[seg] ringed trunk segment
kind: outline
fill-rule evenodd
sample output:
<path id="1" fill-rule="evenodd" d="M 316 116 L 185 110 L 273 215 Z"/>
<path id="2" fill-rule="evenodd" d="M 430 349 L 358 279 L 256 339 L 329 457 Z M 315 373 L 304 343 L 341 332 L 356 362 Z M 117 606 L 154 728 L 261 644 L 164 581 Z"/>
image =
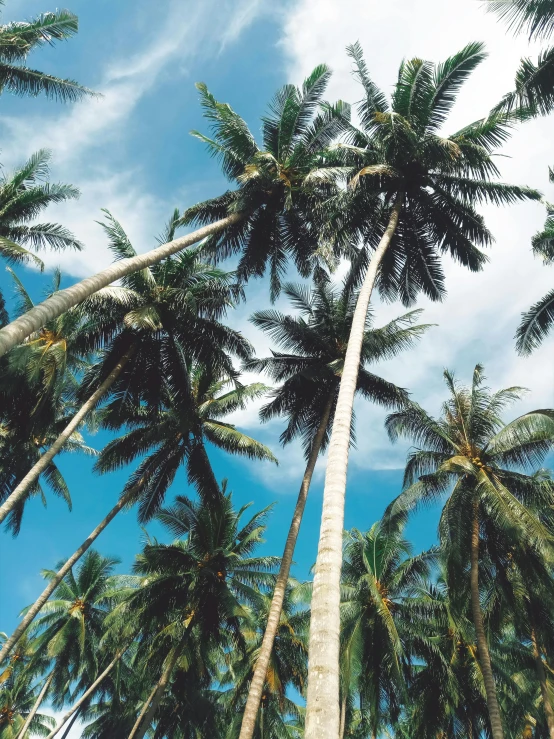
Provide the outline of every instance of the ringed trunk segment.
<path id="1" fill-rule="evenodd" d="M 89 698 L 104 679 L 112 670 L 125 652 L 123 651 L 117 653 L 115 657 L 81 697 L 74 705 L 69 712 L 65 715 L 60 723 L 45 739 L 53 739 L 63 727 L 79 709 L 84 702 Z"/>
<path id="2" fill-rule="evenodd" d="M 30 335 L 41 328 L 49 321 L 61 315 L 102 288 L 123 277 L 151 266 L 211 235 L 218 233 L 226 228 L 239 222 L 244 218 L 246 214 L 238 212 L 202 227 L 189 234 L 173 240 L 141 255 L 120 260 L 100 272 L 56 293 L 0 330 L 0 357 Z"/>
<path id="3" fill-rule="evenodd" d="M 19 483 L 9 496 L 0 507 L 0 523 L 2 523 L 26 493 L 29 488 L 46 469 L 52 460 L 62 449 L 68 439 L 107 392 L 136 351 L 136 345 L 133 344 L 123 355 L 103 382 L 98 388 L 82 406 L 54 442 Z"/>
<path id="4" fill-rule="evenodd" d="M 547 723 L 550 739 L 554 739 L 554 711 L 550 697 L 546 672 L 542 657 L 541 650 L 538 643 L 534 626 L 531 631 L 531 638 L 533 654 L 535 660 L 537 676 L 540 684 L 543 703 L 543 708 Z"/>
<path id="5" fill-rule="evenodd" d="M 305 739 L 337 739 L 340 727 L 339 678 L 340 586 L 345 493 L 351 423 L 367 312 L 380 265 L 397 228 L 403 203 L 403 194 L 399 193 L 393 207 L 387 227 L 371 259 L 357 300 L 341 380 L 330 443 L 326 474 L 320 535 L 313 587 L 311 609 Z"/>
<path id="6" fill-rule="evenodd" d="M 130 503 L 140 488 L 139 483 L 121 497 L 117 503 L 100 523 L 89 535 L 83 543 L 58 571 L 38 598 L 25 615 L 21 622 L 3 646 L 0 652 L 0 663 L 6 658 L 45 604 L 50 596 L 65 576 L 73 566 L 90 547 L 96 539 L 113 519 L 126 505 Z"/>
<path id="7" fill-rule="evenodd" d="M 478 655 L 478 661 L 484 681 L 489 717 L 493 739 L 504 739 L 504 735 L 500 710 L 498 702 L 489 649 L 484 626 L 480 602 L 479 583 L 479 545 L 480 539 L 479 500 L 477 499 L 474 504 L 471 538 L 471 559 L 470 582 L 472 612 L 476 636 Z"/>
<path id="8" fill-rule="evenodd" d="M 255 667 L 244 711 L 239 739 L 252 739 L 255 727 L 270 659 L 278 628 L 295 548 L 305 508 L 312 477 L 327 428 L 329 423 L 333 402 L 333 393 L 331 393 L 328 400 L 319 426 L 313 441 L 289 530 L 270 608 L 268 619 L 259 654 Z"/>

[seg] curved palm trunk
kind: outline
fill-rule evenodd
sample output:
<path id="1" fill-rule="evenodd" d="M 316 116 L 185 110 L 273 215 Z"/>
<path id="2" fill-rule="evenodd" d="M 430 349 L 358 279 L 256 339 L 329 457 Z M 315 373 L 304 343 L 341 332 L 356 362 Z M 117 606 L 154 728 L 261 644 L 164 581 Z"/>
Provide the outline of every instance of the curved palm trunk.
<path id="1" fill-rule="evenodd" d="M 115 516 L 128 504 L 139 489 L 139 485 L 136 485 L 123 496 L 100 523 L 91 533 L 83 543 L 58 571 L 33 605 L 29 608 L 21 622 L 10 637 L 5 643 L 0 652 L 0 663 L 9 654 L 46 602 L 52 593 L 72 567 L 89 548 Z"/>
<path id="2" fill-rule="evenodd" d="M 124 652 L 118 652 L 115 657 L 101 674 L 97 678 L 71 709 L 63 718 L 59 725 L 48 735 L 46 739 L 52 739 L 63 727 L 79 709 L 84 702 L 91 696 L 99 685 L 115 666 Z"/>
<path id="3" fill-rule="evenodd" d="M 81 407 L 54 442 L 19 483 L 9 496 L 0 507 L 0 524 L 6 518 L 24 496 L 32 484 L 46 469 L 52 460 L 84 419 L 94 408 L 115 381 L 136 350 L 136 346 L 131 346 L 120 359 L 114 368 L 98 388 Z"/>
<path id="4" fill-rule="evenodd" d="M 328 424 L 333 403 L 333 393 L 328 400 L 319 426 L 313 441 L 289 530 L 270 608 L 267 623 L 251 683 L 243 716 L 239 739 L 252 739 L 274 642 L 278 629 L 293 556 L 313 474 Z"/>
<path id="5" fill-rule="evenodd" d="M 541 693 L 543 701 L 543 709 L 546 717 L 549 734 L 550 739 L 554 739 L 554 711 L 549 692 L 546 672 L 537 640 L 536 635 L 536 631 L 532 627 L 531 636 L 532 648 L 536 666 L 537 677 L 539 681 L 541 689 Z"/>
<path id="6" fill-rule="evenodd" d="M 245 213 L 235 213 L 199 229 L 189 234 L 162 245 L 144 254 L 120 260 L 98 273 L 70 287 L 57 292 L 46 300 L 0 330 L 0 356 L 51 320 L 62 314 L 102 288 L 127 275 L 139 271 L 155 264 L 211 235 L 218 233 L 226 228 L 239 222 L 245 217 Z"/>
<path id="7" fill-rule="evenodd" d="M 479 584 L 479 501 L 474 502 L 474 508 L 471 541 L 471 565 L 470 580 L 472 612 L 476 636 L 479 663 L 484 682 L 492 735 L 493 739 L 504 739 L 502 721 L 498 702 L 489 649 L 485 632 L 480 601 Z"/>
<path id="8" fill-rule="evenodd" d="M 155 715 L 171 677 L 176 664 L 183 650 L 188 633 L 188 629 L 184 636 L 174 650 L 159 680 L 139 716 L 128 738 L 129 739 L 143 739 Z"/>
<path id="9" fill-rule="evenodd" d="M 79 716 L 79 711 L 77 711 L 73 716 L 68 725 L 61 739 L 67 739 L 68 736 L 74 724 L 77 720 Z"/>
<path id="10" fill-rule="evenodd" d="M 402 206 L 402 198 L 400 194 L 393 208 L 387 228 L 370 262 L 356 305 L 341 380 L 329 449 L 324 492 L 322 518 L 311 605 L 311 610 L 305 739 L 338 739 L 340 721 L 339 688 L 340 578 L 341 574 L 344 507 L 351 423 L 367 311 L 380 264 L 390 244 L 397 227 Z"/>
<path id="11" fill-rule="evenodd" d="M 53 669 L 49 676 L 39 694 L 27 718 L 20 731 L 14 739 L 23 739 L 28 729 L 45 697 L 48 690 L 54 677 L 54 671 Z"/>

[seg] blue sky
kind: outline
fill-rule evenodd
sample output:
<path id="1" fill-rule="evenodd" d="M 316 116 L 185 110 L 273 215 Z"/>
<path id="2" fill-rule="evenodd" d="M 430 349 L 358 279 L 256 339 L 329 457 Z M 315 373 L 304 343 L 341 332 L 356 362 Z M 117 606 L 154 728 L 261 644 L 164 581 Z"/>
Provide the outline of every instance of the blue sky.
<path id="1" fill-rule="evenodd" d="M 71 228 L 86 245 L 84 253 L 47 255 L 48 270 L 61 266 L 66 284 L 110 263 L 100 226 L 100 208 L 108 208 L 122 223 L 140 252 L 150 248 L 174 207 L 182 208 L 226 188 L 217 166 L 188 130 L 205 130 L 194 84 L 200 80 L 243 115 L 255 133 L 259 132 L 259 119 L 275 90 L 286 81 L 299 82 L 322 60 L 335 70 L 328 98 L 358 99 L 343 47 L 359 38 L 365 49 L 369 67 L 377 82 L 389 91 L 402 56 L 417 55 L 439 61 L 473 39 L 485 40 L 491 55 L 462 95 L 452 117 L 454 130 L 482 115 L 509 88 L 520 56 L 532 52 L 524 39 L 514 40 L 473 0 L 427 0 L 422 4 L 407 0 L 297 0 L 270 4 L 265 0 L 99 0 L 66 2 L 80 16 L 80 34 L 67 44 L 35 54 L 31 64 L 61 76 L 68 75 L 103 93 L 104 98 L 71 106 L 4 96 L 0 101 L 0 145 L 3 164 L 9 169 L 41 146 L 53 150 L 52 178 L 77 185 L 83 192 L 80 201 L 51 209 L 47 217 Z M 553 275 L 530 254 L 530 238 L 544 220 L 544 210 L 538 203 L 485 213 L 497 240 L 486 271 L 475 277 L 446 262 L 449 297 L 441 306 L 422 303 L 425 322 L 437 324 L 413 351 L 375 370 L 410 389 L 418 401 L 435 413 L 444 394 L 440 374 L 446 365 L 467 381 L 476 362 L 484 363 L 492 386 L 525 385 L 530 395 L 514 412 L 553 404 L 554 386 L 553 339 L 530 359 L 517 358 L 511 339 L 521 312 L 550 288 Z M 70 514 L 62 502 L 50 496 L 46 510 L 37 499 L 29 502 L 19 538 L 0 534 L 0 630 L 11 632 L 21 608 L 33 601 L 43 587 L 39 572 L 70 554 L 114 503 L 130 470 L 102 477 L 92 475 L 90 458 L 64 455 L 58 460 L 72 491 L 73 510 Z M 236 424 L 271 446 L 280 459 L 280 468 L 230 459 L 214 452 L 212 457 L 218 478 L 227 477 L 238 505 L 252 500 L 256 509 L 277 502 L 267 533 L 267 552 L 280 554 L 303 468 L 300 448 L 278 449 L 279 422 L 260 428 L 255 406 L 237 415 Z M 346 526 L 369 527 L 399 490 L 406 447 L 391 447 L 383 428 L 384 412 L 361 402 L 358 406 L 358 448 L 352 452 L 347 497 Z M 508 143 L 500 164 L 504 178 L 548 191 L 547 164 L 552 165 L 551 119 L 528 124 Z M 99 551 L 122 558 L 122 570 L 128 570 L 144 536 L 132 512 L 117 517 L 98 541 Z M 320 460 L 296 555 L 298 577 L 305 577 L 315 559 L 324 465 Z M 247 302 L 228 318 L 233 327 L 242 329 L 262 356 L 268 352 L 269 342 L 247 322 L 250 313 L 267 305 L 268 287 L 262 279 L 247 286 Z M 437 510 L 421 513 L 408 529 L 417 550 L 431 545 L 435 538 Z M 7 0 L 3 20 L 21 19 L 51 8 L 45 0 Z M 50 278 L 20 267 L 18 274 L 37 299 Z M 377 326 L 402 312 L 401 306 L 375 304 Z M 174 485 L 167 498 L 186 491 L 183 476 Z M 0 285 L 5 294 L 11 294 L 9 278 L 1 268 Z M 108 437 L 98 433 L 89 443 L 100 449 Z M 147 531 L 163 535 L 154 524 Z"/>

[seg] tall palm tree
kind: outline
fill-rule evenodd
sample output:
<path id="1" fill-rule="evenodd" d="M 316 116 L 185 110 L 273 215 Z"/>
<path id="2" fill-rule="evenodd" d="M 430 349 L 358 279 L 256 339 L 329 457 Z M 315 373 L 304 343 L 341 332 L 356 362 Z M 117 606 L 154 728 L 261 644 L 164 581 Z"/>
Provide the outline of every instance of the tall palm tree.
<path id="1" fill-rule="evenodd" d="M 167 381 L 157 383 L 162 405 L 149 407 L 135 404 L 132 397 L 125 403 L 114 403 L 106 409 L 104 424 L 109 428 L 119 428 L 126 423 L 131 429 L 127 434 L 109 443 L 99 458 L 97 468 L 102 471 L 115 469 L 150 451 L 129 480 L 117 503 L 58 571 L 0 650 L 0 662 L 7 656 L 46 602 L 57 585 L 119 512 L 139 500 L 139 518 L 143 523 L 157 513 L 180 465 L 185 463 L 190 481 L 200 489 L 210 489 L 215 495 L 217 486 L 205 448 L 206 440 L 225 451 L 253 458 L 276 461 L 269 449 L 223 420 L 226 415 L 245 406 L 247 401 L 264 393 L 267 389 L 261 384 L 235 387 L 227 392 L 221 392 L 228 382 L 214 378 L 213 373 L 199 365 L 193 366 L 190 375 L 181 364 L 173 378 L 178 391 L 173 392 Z"/>
<path id="2" fill-rule="evenodd" d="M 274 352 L 271 358 L 249 360 L 245 365 L 248 370 L 267 372 L 272 380 L 283 383 L 273 394 L 274 399 L 262 409 L 261 416 L 264 421 L 285 414 L 288 418 L 287 427 L 280 439 L 285 444 L 302 435 L 307 463 L 286 542 L 263 642 L 254 673 L 244 713 L 240 739 L 251 739 L 260 703 L 274 639 L 276 635 L 296 543 L 317 458 L 328 445 L 330 420 L 335 409 L 342 370 L 357 297 L 348 285 L 338 292 L 325 282 L 319 282 L 313 290 L 302 286 L 284 285 L 284 291 L 299 312 L 298 316 L 286 316 L 272 310 L 254 313 L 252 322 L 271 336 L 286 353 Z M 406 392 L 368 371 L 365 366 L 398 353 L 411 345 L 428 327 L 423 325 L 413 325 L 420 313 L 416 310 L 391 322 L 381 329 L 373 329 L 369 316 L 366 321 L 360 370 L 356 389 L 364 398 L 388 407 L 397 407 L 407 400 Z"/>
<path id="3" fill-rule="evenodd" d="M 222 325 L 219 320 L 241 293 L 233 283 L 234 275 L 211 267 L 201 260 L 201 251 L 197 248 L 166 261 L 163 266 L 159 265 L 124 278 L 120 286 L 102 290 L 80 308 L 70 310 L 48 323 L 42 331 L 8 354 L 8 368 L 22 354 L 26 357 L 30 346 L 41 353 L 45 340 L 49 342 L 50 353 L 60 354 L 59 341 L 54 341 L 54 336 L 64 340 L 66 349 L 60 356 L 65 357 L 69 343 L 84 355 L 92 355 L 103 347 L 104 353 L 97 365 L 85 377 L 79 376 L 80 391 L 76 393 L 81 405 L 46 451 L 18 482 L 0 508 L 0 522 L 25 496 L 30 488 L 89 415 L 108 393 L 129 395 L 133 382 L 140 392 L 147 386 L 157 387 L 159 376 L 167 375 L 170 358 L 185 352 L 190 356 L 232 372 L 232 364 L 227 352 L 233 352 L 243 359 L 249 354 L 249 346 L 238 333 Z M 112 251 L 119 260 L 136 254 L 123 228 L 107 211 L 107 221 L 103 224 Z M 172 239 L 175 233 L 178 214 L 176 210 L 169 221 L 162 239 Z M 40 397 L 43 407 L 49 398 L 44 392 Z M 32 304 L 25 292 L 24 308 Z M 73 330 L 68 337 L 67 325 Z"/>
<path id="4" fill-rule="evenodd" d="M 520 354 L 527 355 L 540 345 L 554 324 L 554 290 L 551 291 L 524 313 L 516 334 L 517 342 L 517 349 Z M 547 205 L 548 216 L 543 230 L 533 237 L 532 244 L 534 253 L 543 259 L 545 265 L 554 264 L 554 206 Z M 554 169 L 549 169 L 550 182 L 554 183 Z"/>
<path id="5" fill-rule="evenodd" d="M 343 126 L 343 119 L 348 116 L 348 107 L 344 103 L 322 107 L 321 102 L 330 74 L 327 67 L 319 65 L 305 81 L 301 89 L 288 84 L 278 92 L 263 123 L 264 135 L 262 149 L 257 145 L 244 120 L 226 104 L 218 102 L 202 83 L 198 85 L 204 112 L 213 130 L 213 139 L 197 134 L 207 145 L 211 153 L 220 159 L 224 173 L 237 187 L 214 199 L 198 205 L 184 212 L 182 224 L 204 224 L 192 233 L 170 241 L 145 254 L 128 257 L 100 272 L 68 288 L 0 330 L 0 356 L 43 324 L 116 280 L 149 267 L 204 239 L 208 239 L 214 254 L 222 258 L 237 251 L 243 254 L 239 267 L 240 277 L 263 274 L 269 263 L 273 293 L 277 290 L 288 256 L 292 257 L 302 274 L 307 275 L 318 262 L 318 240 L 317 215 L 334 186 L 317 176 L 318 169 L 325 164 L 322 153 Z"/>
<path id="6" fill-rule="evenodd" d="M 352 683 L 359 696 L 362 713 L 368 713 L 368 728 L 373 739 L 382 734 L 385 720 L 395 722 L 398 718 L 407 692 L 406 677 L 411 632 L 417 631 L 417 616 L 409 597 L 428 575 L 435 556 L 433 552 L 412 556 L 410 544 L 403 536 L 403 522 L 401 518 L 396 521 L 377 522 L 365 534 L 356 529 L 346 532 L 342 585 L 343 601 L 341 607 L 343 664 L 346 673 L 355 679 L 347 679 L 343 688 L 340 737 L 344 736 L 344 727 L 349 688 Z M 352 675 L 354 665 L 356 674 Z"/>
<path id="7" fill-rule="evenodd" d="M 96 94 L 72 80 L 59 78 L 27 67 L 25 63 L 29 53 L 46 45 L 52 46 L 58 41 L 67 40 L 78 32 L 78 17 L 67 10 L 57 10 L 44 13 L 29 21 L 23 22 L 11 22 L 0 26 L 0 94 L 7 91 L 17 95 L 36 96 L 42 93 L 48 97 L 66 102 L 74 102 L 87 95 Z M 4 0 L 0 0 L 0 5 L 4 5 Z"/>
<path id="8" fill-rule="evenodd" d="M 459 386 L 451 373 L 445 371 L 445 379 L 450 396 L 443 406 L 441 419 L 435 420 L 417 405 L 393 414 L 387 420 L 387 429 L 392 440 L 401 436 L 411 438 L 418 447 L 409 454 L 404 479 L 404 491 L 391 506 L 392 513 L 408 511 L 420 502 L 434 500 L 448 493 L 439 528 L 441 543 L 448 557 L 449 587 L 453 589 L 455 583 L 468 589 L 471 599 L 471 609 L 477 644 L 479 665 L 483 676 L 493 739 L 503 739 L 504 733 L 482 610 L 479 578 L 484 539 L 488 527 L 511 533 L 512 539 L 543 556 L 552 556 L 553 538 L 548 528 L 527 505 L 530 500 L 535 508 L 553 506 L 554 486 L 552 480 L 522 472 L 536 467 L 552 448 L 554 441 L 554 411 L 542 410 L 528 413 L 505 425 L 500 415 L 505 406 L 521 397 L 522 388 L 514 387 L 492 393 L 485 387 L 482 366 L 475 367 L 471 389 Z"/>
<path id="9" fill-rule="evenodd" d="M 346 161 L 351 191 L 337 197 L 338 220 L 351 238 L 358 235 L 366 244 L 354 266 L 353 283 L 361 283 L 346 354 L 329 447 L 318 557 L 315 568 L 310 645 L 306 725 L 306 739 L 336 738 L 339 728 L 339 634 L 340 578 L 344 508 L 352 412 L 367 312 L 375 284 L 387 299 L 400 298 L 406 305 L 414 301 L 420 292 L 437 301 L 445 295 L 440 256 L 447 253 L 474 272 L 482 268 L 486 259 L 479 248 L 493 240 L 475 206 L 480 202 L 503 204 L 541 197 L 537 191 L 498 182 L 493 154 L 509 133 L 507 117 L 498 115 L 474 123 L 446 138 L 441 132 L 462 84 L 485 57 L 483 45 L 473 42 L 439 65 L 418 59 L 402 62 L 390 105 L 369 76 L 359 43 L 348 49 L 365 96 L 359 106 L 361 130 L 350 126 L 347 135 L 349 143 L 337 152 Z M 375 211 L 375 192 L 380 193 L 381 208 Z"/>
<path id="10" fill-rule="evenodd" d="M 22 263 L 31 262 L 43 270 L 44 264 L 33 252 L 48 247 L 58 250 L 68 248 L 82 250 L 82 244 L 66 229 L 58 224 L 48 223 L 30 223 L 49 205 L 78 198 L 80 194 L 78 189 L 70 185 L 49 182 L 49 162 L 52 154 L 45 150 L 40 150 L 31 156 L 25 164 L 10 174 L 3 172 L 0 176 L 0 254 L 11 263 Z M 30 246 L 33 251 L 29 251 L 25 246 Z"/>
<path id="11" fill-rule="evenodd" d="M 271 586 L 274 578 L 271 573 L 278 561 L 275 557 L 261 557 L 253 555 L 261 540 L 268 508 L 256 514 L 243 526 L 240 520 L 248 505 L 237 512 L 233 508 L 231 495 L 224 492 L 214 495 L 210 489 L 207 495 L 202 492 L 198 503 L 179 496 L 173 506 L 159 513 L 159 519 L 177 539 L 171 545 L 164 545 L 154 542 L 147 545 L 135 564 L 135 572 L 145 579 L 130 601 L 130 607 L 136 610 L 139 623 L 144 624 L 146 641 L 153 639 L 156 662 L 160 663 L 161 675 L 128 739 L 142 739 L 155 717 L 162 697 L 185 651 L 198 643 L 205 652 L 225 639 L 228 648 L 243 649 L 245 644 L 241 625 L 250 618 L 247 606 L 258 608 L 264 598 L 260 592 Z M 188 660 L 184 657 L 181 668 L 186 672 Z"/>
<path id="12" fill-rule="evenodd" d="M 536 63 L 528 58 L 522 60 L 515 79 L 515 90 L 505 95 L 497 108 L 507 110 L 518 109 L 526 115 L 549 114 L 554 108 L 554 46 L 541 52 Z M 554 32 L 554 5 L 552 0 L 486 0 L 489 10 L 498 14 L 500 18 L 508 22 L 510 28 L 517 33 L 527 31 L 530 39 L 549 38 Z"/>

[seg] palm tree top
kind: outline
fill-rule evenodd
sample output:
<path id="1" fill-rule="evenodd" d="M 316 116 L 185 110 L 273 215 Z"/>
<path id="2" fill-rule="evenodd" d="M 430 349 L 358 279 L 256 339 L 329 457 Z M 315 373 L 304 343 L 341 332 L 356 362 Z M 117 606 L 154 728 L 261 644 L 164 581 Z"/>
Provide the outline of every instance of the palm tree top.
<path id="1" fill-rule="evenodd" d="M 213 133 L 212 139 L 193 130 L 192 134 L 205 143 L 211 155 L 220 161 L 224 174 L 236 184 L 236 189 L 187 209 L 181 218 L 184 224 L 205 224 L 236 211 L 245 215 L 241 222 L 208 239 L 209 250 L 218 260 L 241 252 L 237 272 L 241 280 L 263 275 L 269 265 L 272 300 L 278 294 L 288 258 L 292 259 L 301 275 L 306 278 L 318 265 L 318 245 L 317 213 L 324 210 L 326 198 L 335 190 L 331 182 L 317 175 L 324 164 L 324 152 L 344 126 L 343 120 L 349 118 L 349 106 L 341 101 L 334 105 L 323 104 L 322 99 L 331 74 L 328 67 L 319 64 L 307 78 L 301 88 L 287 84 L 276 94 L 262 123 L 262 145 L 258 145 L 244 120 L 227 104 L 218 102 L 203 83 L 198 85 L 203 109 Z"/>
<path id="2" fill-rule="evenodd" d="M 554 4 L 552 0 L 486 0 L 486 6 L 488 11 L 496 13 L 502 19 L 508 22 L 510 28 L 516 32 L 528 31 L 530 39 L 535 38 L 547 38 L 554 32 Z"/>
<path id="3" fill-rule="evenodd" d="M 69 39 L 78 32 L 78 17 L 67 10 L 58 10 L 43 13 L 29 21 L 11 22 L 0 26 L 0 95 L 5 89 L 17 95 L 36 96 L 42 93 L 50 98 L 66 102 L 74 102 L 85 96 L 98 96 L 94 92 L 70 79 L 61 79 L 30 68 L 25 65 L 28 55 L 34 50 L 46 45 L 53 46 L 56 42 Z M 4 6 L 4 0 L 0 4 Z"/>
<path id="4" fill-rule="evenodd" d="M 394 237 L 381 265 L 378 281 L 380 292 L 388 300 L 400 298 L 405 305 L 413 303 L 420 291 L 435 301 L 445 296 L 444 277 L 439 257 L 446 254 L 473 272 L 482 269 L 487 260 L 480 248 L 492 244 L 493 237 L 475 206 L 480 203 L 507 204 L 529 199 L 538 200 L 541 196 L 536 189 L 499 182 L 495 154 L 509 136 L 516 121 L 511 115 L 498 113 L 470 124 L 450 135 L 444 133 L 444 127 L 462 86 L 486 56 L 483 44 L 474 41 L 439 65 L 418 58 L 402 61 L 390 101 L 371 79 L 359 42 L 347 50 L 353 61 L 355 76 L 363 88 L 363 99 L 358 103 L 359 128 L 345 122 L 345 142 L 335 146 L 335 160 L 351 186 L 337 196 L 334 228 L 340 241 L 351 245 L 361 238 L 366 246 L 353 261 L 352 283 L 358 285 L 369 258 L 388 222 L 394 203 L 401 209 Z"/>

